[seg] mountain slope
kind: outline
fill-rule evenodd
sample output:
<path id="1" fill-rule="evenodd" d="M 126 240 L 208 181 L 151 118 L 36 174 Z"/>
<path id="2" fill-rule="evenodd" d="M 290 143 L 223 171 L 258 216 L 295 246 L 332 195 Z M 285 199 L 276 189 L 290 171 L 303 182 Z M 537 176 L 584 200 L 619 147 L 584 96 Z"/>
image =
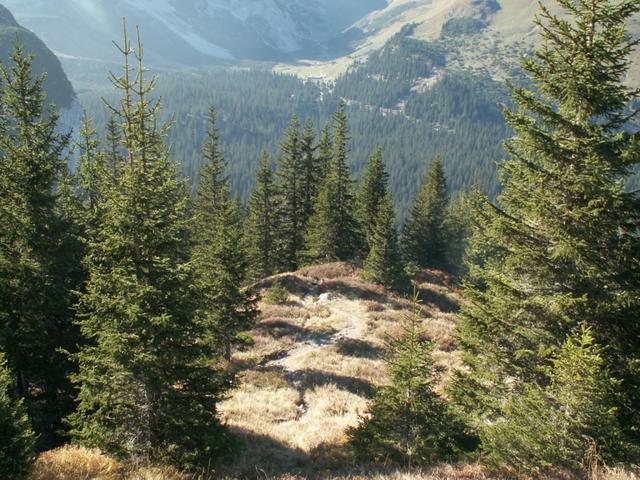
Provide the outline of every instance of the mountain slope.
<path id="1" fill-rule="evenodd" d="M 7 5 L 14 10 L 18 18 L 44 38 L 59 55 L 104 60 L 116 60 L 117 56 L 110 42 L 121 38 L 121 18 L 126 17 L 130 25 L 141 24 L 149 62 L 158 65 L 203 65 L 217 60 L 252 59 L 283 59 L 292 57 L 303 51 L 326 55 L 329 43 L 338 42 L 343 31 L 372 11 L 385 6 L 385 0 L 245 0 L 30 0 L 6 0 Z"/>
<path id="2" fill-rule="evenodd" d="M 35 34 L 18 24 L 11 12 L 5 7 L 0 4 L 0 61 L 7 66 L 17 40 L 23 45 L 25 52 L 34 55 L 33 71 L 35 75 L 47 74 L 44 84 L 44 88 L 48 96 L 48 100 L 54 102 L 59 109 L 67 110 L 73 107 L 76 97 L 72 85 L 66 76 L 58 59 Z"/>

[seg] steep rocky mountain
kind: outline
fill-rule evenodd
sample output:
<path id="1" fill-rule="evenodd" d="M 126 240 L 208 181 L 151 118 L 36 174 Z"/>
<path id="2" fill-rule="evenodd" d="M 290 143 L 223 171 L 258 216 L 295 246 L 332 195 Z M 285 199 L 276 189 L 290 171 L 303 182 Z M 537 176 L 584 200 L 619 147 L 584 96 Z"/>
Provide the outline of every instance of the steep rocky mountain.
<path id="1" fill-rule="evenodd" d="M 386 0 L 105 0 L 7 0 L 7 4 L 22 22 L 41 36 L 59 55 L 104 60 L 118 59 L 110 41 L 121 37 L 121 17 L 126 17 L 130 25 L 139 24 L 143 29 L 148 61 L 157 65 L 202 65 L 218 60 L 256 59 L 288 59 L 307 54 L 328 56 L 358 33 L 349 31 L 351 26 L 376 9 L 386 7 Z"/>

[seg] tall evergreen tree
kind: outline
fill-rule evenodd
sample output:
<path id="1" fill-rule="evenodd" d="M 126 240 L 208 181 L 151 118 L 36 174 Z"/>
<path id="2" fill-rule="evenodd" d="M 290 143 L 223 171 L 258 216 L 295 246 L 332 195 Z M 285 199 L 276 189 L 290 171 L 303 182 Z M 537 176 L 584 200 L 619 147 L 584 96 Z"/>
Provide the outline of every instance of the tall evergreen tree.
<path id="1" fill-rule="evenodd" d="M 117 123 L 115 116 L 111 115 L 106 126 L 106 144 L 107 148 L 106 152 L 106 163 L 108 171 L 114 179 L 118 179 L 122 166 L 123 159 L 121 149 L 121 130 Z"/>
<path id="2" fill-rule="evenodd" d="M 193 262 L 196 273 L 198 287 L 203 294 L 202 314 L 206 320 L 213 345 L 220 349 L 227 360 L 231 360 L 232 346 L 235 338 L 240 329 L 249 327 L 256 316 L 255 301 L 251 292 L 242 288 L 246 282 L 248 274 L 248 259 L 242 227 L 243 220 L 240 205 L 230 197 L 230 187 L 223 155 L 219 146 L 219 137 L 215 124 L 215 111 L 211 108 L 209 120 L 209 129 L 203 150 L 205 162 L 200 171 L 200 179 L 194 204 L 194 226 L 195 236 L 193 252 Z"/>
<path id="3" fill-rule="evenodd" d="M 81 443 L 120 457 L 169 462 L 182 467 L 211 462 L 223 446 L 223 431 L 217 418 L 216 406 L 227 387 L 225 377 L 215 366 L 220 358 L 208 340 L 207 323 L 199 316 L 200 298 L 192 266 L 189 262 L 189 201 L 185 183 L 177 178 L 177 164 L 169 159 L 163 140 L 164 132 L 157 123 L 158 105 L 147 100 L 156 80 L 147 81 L 142 63 L 142 47 L 138 38 L 137 69 L 131 66 L 133 51 L 125 29 L 123 52 L 125 63 L 122 76 L 112 78 L 115 87 L 122 91 L 122 101 L 113 110 L 122 129 L 121 146 L 126 159 L 118 187 L 110 190 L 105 201 L 105 212 L 91 237 L 86 263 L 90 277 L 78 306 L 78 322 L 89 343 L 75 357 L 80 367 L 73 379 L 80 389 L 78 409 L 69 419 L 74 437 Z"/>
<path id="4" fill-rule="evenodd" d="M 552 16 L 544 6 L 536 23 L 544 40 L 541 49 L 523 64 L 536 89 L 511 88 L 518 109 L 504 113 L 516 136 L 505 145 L 510 157 L 502 168 L 504 191 L 496 205 L 481 197 L 476 199 L 475 216 L 470 252 L 471 270 L 465 292 L 469 302 L 464 305 L 459 335 L 467 369 L 454 384 L 455 397 L 471 411 L 477 426 L 502 414 L 503 400 L 524 383 L 548 381 L 540 370 L 580 320 L 591 326 L 596 342 L 607 346 L 606 365 L 623 384 L 626 399 L 619 404 L 622 422 L 638 441 L 640 327 L 637 321 L 640 315 L 640 253 L 638 231 L 638 194 L 624 191 L 623 184 L 638 157 L 637 138 L 620 130 L 631 116 L 626 106 L 638 96 L 620 83 L 629 65 L 629 54 L 637 43 L 627 38 L 624 21 L 640 9 L 637 1 L 558 0 L 566 17 Z"/>
<path id="5" fill-rule="evenodd" d="M 198 217 L 195 223 L 195 234 L 196 240 L 204 244 L 209 240 L 219 216 L 219 211 L 227 209 L 225 203 L 229 201 L 230 189 L 230 182 L 227 173 L 227 165 L 219 143 L 219 133 L 216 125 L 217 117 L 215 109 L 211 107 L 209 111 L 207 133 L 202 148 L 203 163 L 199 171 L 197 188 L 194 208 Z"/>
<path id="6" fill-rule="evenodd" d="M 320 170 L 320 165 L 315 153 L 317 149 L 315 142 L 315 131 L 313 123 L 311 119 L 307 118 L 304 125 L 300 140 L 300 152 L 303 171 L 302 192 L 303 190 L 303 201 L 301 225 L 303 230 L 306 230 L 307 225 L 314 209 L 314 203 L 318 193 Z"/>
<path id="7" fill-rule="evenodd" d="M 57 187 L 66 172 L 66 154 L 69 136 L 56 133 L 58 116 L 54 108 L 45 108 L 45 95 L 42 87 L 43 77 L 33 78 L 31 70 L 33 58 L 24 56 L 21 45 L 17 44 L 11 58 L 11 66 L 0 68 L 2 80 L 1 95 L 2 119 L 0 125 L 0 299 L 0 347 L 4 350 L 17 378 L 16 390 L 24 399 L 39 437 L 40 447 L 51 447 L 60 441 L 61 417 L 73 408 L 72 389 L 66 377 L 74 369 L 60 349 L 73 350 L 78 340 L 78 332 L 72 322 L 72 289 L 77 289 L 80 279 L 70 277 L 78 272 L 78 259 L 69 245 L 73 238 L 68 219 L 61 205 Z"/>
<path id="8" fill-rule="evenodd" d="M 446 264 L 446 241 L 445 222 L 448 197 L 446 180 L 441 159 L 438 155 L 433 161 L 426 175 L 420 190 L 411 208 L 402 233 L 402 245 L 403 253 L 407 261 L 419 267 L 444 268 Z"/>
<path id="9" fill-rule="evenodd" d="M 437 394 L 435 390 L 439 375 L 432 358 L 432 342 L 425 337 L 418 302 L 418 295 L 414 294 L 412 313 L 404 318 L 402 325 L 402 335 L 391 340 L 387 361 L 391 382 L 377 393 L 369 409 L 368 415 L 360 420 L 360 424 L 347 432 L 352 446 L 357 454 L 368 460 L 390 461 L 410 466 L 425 465 L 452 458 L 457 452 L 457 437 L 461 431 L 458 423 L 451 414 L 447 405 Z"/>
<path id="10" fill-rule="evenodd" d="M 306 238 L 306 256 L 312 260 L 351 260 L 362 250 L 362 239 L 359 225 L 356 218 L 356 210 L 354 190 L 356 186 L 347 163 L 348 149 L 348 133 L 344 102 L 342 102 L 339 109 L 334 115 L 334 125 L 333 136 L 334 140 L 333 155 L 327 174 L 321 186 L 313 215 L 310 220 L 308 232 Z"/>
<path id="11" fill-rule="evenodd" d="M 408 279 L 405 273 L 398 245 L 395 217 L 391 195 L 388 191 L 377 208 L 376 221 L 369 240 L 370 251 L 364 263 L 365 276 L 368 280 L 381 283 L 386 287 L 400 291 L 405 290 L 409 283 Z"/>
<path id="12" fill-rule="evenodd" d="M 33 456 L 35 444 L 35 437 L 30 424 L 26 409 L 21 399 L 15 399 L 11 397 L 10 392 L 16 384 L 11 377 L 11 373 L 7 365 L 4 353 L 0 352 L 0 430 L 2 434 L 0 438 L 0 473 L 4 478 L 13 479 L 23 478 L 27 474 L 30 462 Z"/>
<path id="13" fill-rule="evenodd" d="M 469 199 L 469 194 L 464 192 L 460 192 L 449 202 L 444 221 L 446 241 L 446 264 L 449 271 L 460 276 L 466 272 L 465 258 L 471 226 L 472 219 L 470 213 L 471 203 Z"/>
<path id="14" fill-rule="evenodd" d="M 376 227 L 378 216 L 378 212 L 388 192 L 388 177 L 382 157 L 382 151 L 380 147 L 371 155 L 362 178 L 361 184 L 357 200 L 359 221 L 370 249 L 373 234 Z"/>
<path id="15" fill-rule="evenodd" d="M 250 266 L 250 274 L 252 278 L 257 279 L 265 278 L 274 274 L 278 263 L 276 256 L 275 245 L 278 228 L 277 199 L 274 184 L 274 173 L 271 167 L 271 161 L 267 153 L 263 152 L 260 162 L 260 167 L 256 175 L 256 185 L 249 198 L 247 218 L 245 224 L 245 229 L 248 247 L 248 254 Z"/>
<path id="16" fill-rule="evenodd" d="M 280 146 L 281 154 L 277 162 L 276 183 L 280 197 L 278 242 L 280 269 L 285 271 L 294 270 L 298 267 L 299 255 L 304 243 L 304 219 L 305 195 L 304 188 L 305 170 L 302 158 L 298 117 L 294 113 L 284 139 Z"/>
<path id="17" fill-rule="evenodd" d="M 327 175 L 333 156 L 333 143 L 330 126 L 328 124 L 323 126 L 317 148 L 318 176 L 318 191 L 323 182 L 324 179 Z"/>

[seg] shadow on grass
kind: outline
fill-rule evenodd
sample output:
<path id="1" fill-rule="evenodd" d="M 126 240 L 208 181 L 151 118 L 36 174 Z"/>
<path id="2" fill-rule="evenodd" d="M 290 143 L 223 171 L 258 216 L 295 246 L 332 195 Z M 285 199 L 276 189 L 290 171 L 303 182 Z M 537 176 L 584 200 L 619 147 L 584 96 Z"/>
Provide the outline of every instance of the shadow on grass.
<path id="1" fill-rule="evenodd" d="M 320 386 L 324 386 L 333 384 L 340 388 L 356 395 L 362 395 L 370 399 L 375 394 L 376 390 L 375 386 L 370 382 L 357 378 L 339 375 L 313 369 L 306 369 L 294 372 L 286 375 L 287 380 L 291 383 L 293 387 L 298 389 L 303 398 L 305 391 Z"/>
<path id="2" fill-rule="evenodd" d="M 460 309 L 459 303 L 452 299 L 447 295 L 425 288 L 419 288 L 418 291 L 419 297 L 421 302 L 426 305 L 432 305 L 439 309 L 442 313 L 457 313 Z"/>
<path id="3" fill-rule="evenodd" d="M 368 359 L 377 359 L 384 355 L 384 349 L 368 341 L 364 340 L 349 338 L 342 338 L 337 343 L 337 353 L 345 356 Z"/>

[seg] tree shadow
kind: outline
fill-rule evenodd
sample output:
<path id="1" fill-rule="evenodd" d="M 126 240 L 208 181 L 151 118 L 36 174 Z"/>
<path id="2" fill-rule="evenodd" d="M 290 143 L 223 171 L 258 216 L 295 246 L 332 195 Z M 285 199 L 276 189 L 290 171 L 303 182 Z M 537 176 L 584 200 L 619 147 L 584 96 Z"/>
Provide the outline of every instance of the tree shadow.
<path id="1" fill-rule="evenodd" d="M 441 312 L 448 313 L 458 313 L 460 309 L 459 303 L 449 297 L 449 296 L 427 288 L 418 288 L 419 299 L 423 304 L 432 305 L 439 309 Z"/>
<path id="2" fill-rule="evenodd" d="M 364 340 L 349 338 L 342 338 L 337 343 L 337 352 L 345 356 L 368 359 L 378 359 L 384 354 L 384 349 L 368 341 Z"/>
<path id="3" fill-rule="evenodd" d="M 302 398 L 305 392 L 316 387 L 329 385 L 333 384 L 340 388 L 356 395 L 362 395 L 370 399 L 375 394 L 376 388 L 371 382 L 357 378 L 339 375 L 315 369 L 306 369 L 298 371 L 292 372 L 285 375 L 286 379 L 300 392 Z"/>

